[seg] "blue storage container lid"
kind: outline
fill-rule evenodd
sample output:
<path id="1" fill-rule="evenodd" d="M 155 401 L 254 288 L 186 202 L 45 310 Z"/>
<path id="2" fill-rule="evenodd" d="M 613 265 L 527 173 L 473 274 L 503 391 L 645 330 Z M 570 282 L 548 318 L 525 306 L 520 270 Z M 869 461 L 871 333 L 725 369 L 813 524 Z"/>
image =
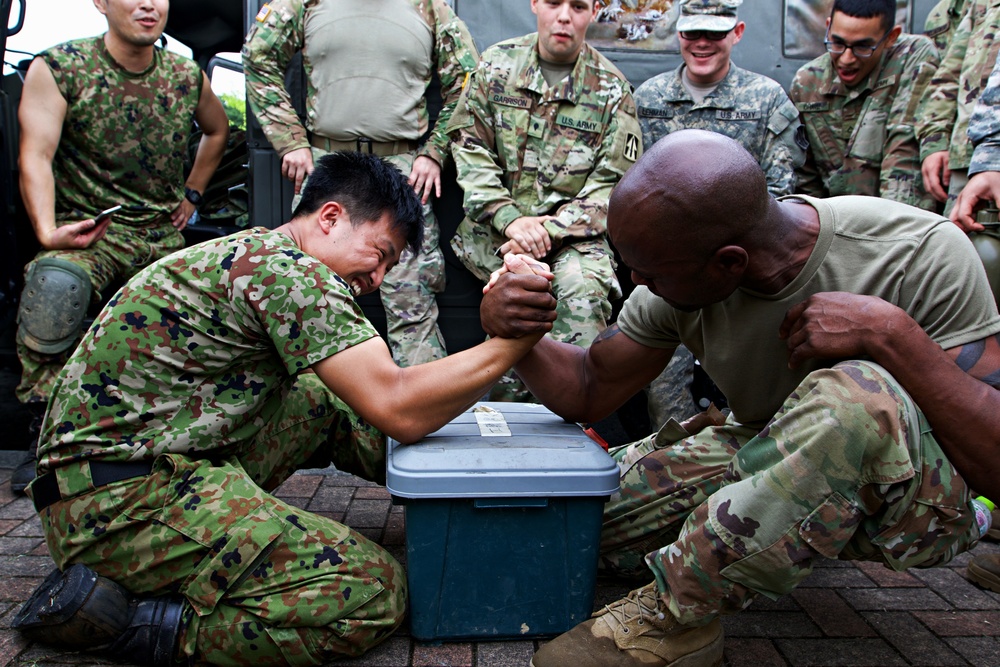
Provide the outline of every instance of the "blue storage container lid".
<path id="1" fill-rule="evenodd" d="M 614 460 L 575 423 L 567 423 L 542 405 L 521 403 L 480 402 L 445 426 L 416 444 L 403 445 L 389 438 L 387 461 L 387 488 L 394 495 L 407 498 L 463 498 L 553 496 L 609 496 L 619 491 L 619 469 Z"/>

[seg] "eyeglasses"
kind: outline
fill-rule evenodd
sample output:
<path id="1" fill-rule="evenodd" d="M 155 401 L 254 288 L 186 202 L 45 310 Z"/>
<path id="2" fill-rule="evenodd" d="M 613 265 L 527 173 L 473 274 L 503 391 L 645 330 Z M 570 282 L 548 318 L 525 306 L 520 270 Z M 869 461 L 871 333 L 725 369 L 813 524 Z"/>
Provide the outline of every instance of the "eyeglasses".
<path id="1" fill-rule="evenodd" d="M 703 38 L 713 41 L 721 41 L 732 31 L 693 30 L 695 31 L 680 31 L 678 34 L 684 39 L 688 41 L 696 41 Z"/>
<path id="2" fill-rule="evenodd" d="M 877 50 L 886 39 L 892 31 L 892 28 L 884 34 L 874 45 L 868 44 L 861 44 L 849 45 L 839 41 L 829 41 L 829 29 L 828 27 L 824 43 L 827 49 L 831 54 L 838 55 L 845 53 L 849 48 L 856 58 L 863 59 L 870 58 Z"/>

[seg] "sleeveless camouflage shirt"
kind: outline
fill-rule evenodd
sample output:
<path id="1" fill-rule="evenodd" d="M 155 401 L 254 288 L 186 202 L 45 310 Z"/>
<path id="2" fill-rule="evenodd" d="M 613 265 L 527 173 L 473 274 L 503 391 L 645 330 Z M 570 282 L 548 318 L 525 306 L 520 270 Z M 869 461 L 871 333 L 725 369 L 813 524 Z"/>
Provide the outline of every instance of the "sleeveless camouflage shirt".
<path id="1" fill-rule="evenodd" d="M 39 54 L 51 71 L 58 88 L 68 105 L 59 146 L 53 161 L 56 192 L 56 219 L 62 221 L 85 219 L 119 203 L 124 208 L 113 216 L 115 222 L 133 225 L 148 224 L 177 207 L 184 195 L 184 168 L 187 146 L 201 90 L 202 76 L 199 66 L 188 58 L 157 48 L 151 64 L 144 72 L 132 73 L 120 66 L 109 53 L 101 36 L 66 42 Z"/>

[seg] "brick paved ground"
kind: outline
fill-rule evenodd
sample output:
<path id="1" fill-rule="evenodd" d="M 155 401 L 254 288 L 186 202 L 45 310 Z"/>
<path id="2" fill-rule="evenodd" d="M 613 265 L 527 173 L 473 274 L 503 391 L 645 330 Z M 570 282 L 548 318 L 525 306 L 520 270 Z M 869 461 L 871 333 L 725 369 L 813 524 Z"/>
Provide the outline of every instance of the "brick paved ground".
<path id="1" fill-rule="evenodd" d="M 759 600 L 743 613 L 724 619 L 727 667 L 793 666 L 888 667 L 900 665 L 1000 667 L 1000 595 L 977 588 L 964 578 L 967 554 L 945 568 L 899 574 L 877 565 L 823 561 L 797 591 L 776 601 Z M 9 628 L 10 620 L 29 593 L 53 566 L 40 535 L 40 525 L 27 498 L 11 496 L 8 479 L 15 452 L 0 452 L 0 484 L 0 665 L 28 665 L 41 667 L 106 665 L 111 663 L 27 642 Z M 279 489 L 278 495 L 293 504 L 347 523 L 385 546 L 402 561 L 404 557 L 403 512 L 400 506 L 393 506 L 385 489 L 334 471 L 309 471 L 295 475 Z M 349 666 L 416 667 L 526 667 L 538 641 L 449 643 L 435 646 L 410 639 L 405 630 L 359 660 L 336 663 Z M 622 597 L 630 588 L 626 585 L 599 583 L 596 602 L 598 606 Z M 1000 544 L 979 544 L 975 553 L 1000 552 Z"/>

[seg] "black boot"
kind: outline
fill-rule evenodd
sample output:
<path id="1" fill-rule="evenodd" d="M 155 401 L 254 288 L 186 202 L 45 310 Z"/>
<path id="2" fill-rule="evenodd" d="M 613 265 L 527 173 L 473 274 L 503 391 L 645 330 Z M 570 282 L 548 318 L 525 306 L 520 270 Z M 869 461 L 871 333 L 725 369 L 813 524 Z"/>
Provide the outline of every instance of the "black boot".
<path id="1" fill-rule="evenodd" d="M 37 452 L 41 428 L 46 406 L 46 403 L 34 402 L 26 405 L 32 416 L 28 429 L 27 442 L 27 450 L 22 459 L 15 468 L 10 479 L 11 491 L 16 494 L 23 494 L 25 489 L 36 476 Z"/>
<path id="2" fill-rule="evenodd" d="M 154 667 L 167 667 L 173 664 L 179 635 L 187 603 L 183 598 L 175 597 L 136 598 L 120 585 L 81 564 L 75 564 L 61 572 L 55 571 L 47 577 L 18 612 L 11 626 L 30 639 L 70 649 L 98 651 L 108 657 Z"/>

